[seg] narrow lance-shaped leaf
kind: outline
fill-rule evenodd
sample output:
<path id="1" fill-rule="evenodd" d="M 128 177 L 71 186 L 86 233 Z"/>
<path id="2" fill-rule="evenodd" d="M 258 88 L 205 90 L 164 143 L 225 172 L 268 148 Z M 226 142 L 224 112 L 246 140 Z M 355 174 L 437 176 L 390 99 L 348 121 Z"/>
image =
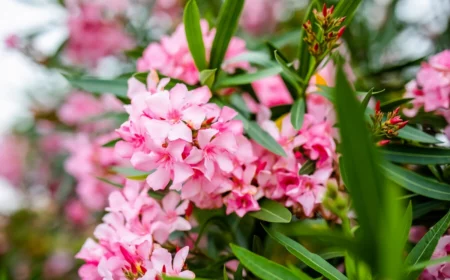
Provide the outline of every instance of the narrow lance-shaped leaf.
<path id="1" fill-rule="evenodd" d="M 216 69 L 204 69 L 206 70 L 202 70 L 199 75 L 201 85 L 205 85 L 211 88 L 215 81 L 215 77 Z"/>
<path id="2" fill-rule="evenodd" d="M 382 154 L 390 161 L 398 163 L 404 163 L 424 165 L 435 164 L 450 164 L 450 149 L 440 148 L 429 148 L 419 147 L 400 145 L 388 145 L 380 149 Z"/>
<path id="3" fill-rule="evenodd" d="M 185 5 L 183 20 L 185 29 L 186 37 L 190 51 L 198 70 L 201 71 L 207 67 L 203 37 L 200 24 L 200 15 L 199 10 L 197 4 L 195 0 L 191 0 Z"/>
<path id="4" fill-rule="evenodd" d="M 450 210 L 448 213 L 432 227 L 410 252 L 405 261 L 405 264 L 409 266 L 414 266 L 421 262 L 426 261 L 430 259 L 440 238 L 446 231 L 450 225 Z M 417 271 L 410 272 L 407 279 L 417 279 L 421 272 L 421 270 L 415 270 Z"/>
<path id="5" fill-rule="evenodd" d="M 402 237 L 402 241 L 403 247 L 405 245 L 408 239 L 409 233 L 412 223 L 413 216 L 412 205 L 411 201 L 410 201 L 406 210 L 403 217 L 401 225 L 401 231 L 403 232 Z"/>
<path id="6" fill-rule="evenodd" d="M 387 185 L 381 172 L 379 166 L 380 159 L 375 149 L 364 117 L 364 113 L 354 91 L 348 82 L 341 65 L 338 65 L 335 92 L 337 116 L 340 128 L 341 142 L 340 147 L 343 155 L 341 159 L 344 168 L 346 184 L 352 196 L 352 202 L 358 217 L 361 247 L 365 249 L 359 251 L 359 257 L 367 262 L 374 274 L 385 278 L 398 279 L 402 270 L 401 254 L 403 249 L 400 244 L 401 236 L 398 225 L 401 218 L 401 209 L 397 199 L 397 189 L 395 185 Z"/>
<path id="7" fill-rule="evenodd" d="M 215 38 L 214 38 L 211 50 L 210 60 L 210 64 L 209 68 L 214 69 L 215 67 L 219 71 L 230 41 L 237 28 L 240 16 L 245 0 L 226 0 L 223 4 L 220 10 L 217 25 Z"/>
<path id="8" fill-rule="evenodd" d="M 257 80 L 276 75 L 282 72 L 282 68 L 279 66 L 275 66 L 275 67 L 263 69 L 252 73 L 248 73 L 232 76 L 227 76 L 217 79 L 217 82 L 214 87 L 217 89 L 236 86 L 242 85 L 249 84 Z"/>
<path id="9" fill-rule="evenodd" d="M 233 244 L 230 244 L 232 250 L 235 255 L 244 266 L 255 275 L 261 279 L 266 280 L 298 280 L 297 276 L 288 269 L 281 265 L 271 261 L 248 250 Z"/>
<path id="10" fill-rule="evenodd" d="M 279 203 L 272 200 L 264 200 L 260 205 L 261 209 L 256 212 L 250 212 L 249 215 L 260 220 L 266 221 L 274 223 L 289 223 L 292 218 L 291 212 Z"/>
<path id="11" fill-rule="evenodd" d="M 440 141 L 434 137 L 412 126 L 408 125 L 398 131 L 399 132 L 398 137 L 403 139 L 410 140 L 423 143 L 435 144 L 440 143 Z"/>
<path id="12" fill-rule="evenodd" d="M 111 80 L 100 79 L 89 77 L 70 77 L 66 76 L 66 78 L 73 87 L 81 89 L 89 92 L 96 93 L 111 93 L 119 97 L 123 98 L 127 98 L 127 91 L 128 87 L 127 80 L 122 78 Z"/>
<path id="13" fill-rule="evenodd" d="M 381 166 L 388 179 L 394 182 L 400 186 L 414 193 L 416 193 L 426 197 L 433 198 L 439 200 L 450 201 L 450 185 L 436 181 L 436 180 L 423 176 L 411 171 L 390 163 L 386 163 Z"/>
<path id="14" fill-rule="evenodd" d="M 299 98 L 301 99 L 296 100 L 293 105 L 291 111 L 291 122 L 293 126 L 296 130 L 300 130 L 302 128 L 305 112 L 305 101 L 303 98 Z"/>
<path id="15" fill-rule="evenodd" d="M 311 268 L 320 273 L 328 279 L 341 280 L 348 279 L 332 265 L 323 259 L 318 255 L 310 252 L 299 243 L 286 236 L 282 234 L 267 228 L 263 226 L 266 231 L 269 235 L 272 238 L 285 247 L 288 251 L 299 259 Z"/>
<path id="16" fill-rule="evenodd" d="M 368 105 L 370 100 L 373 95 L 373 89 L 374 88 L 370 89 L 366 95 L 361 103 L 361 107 L 362 107 L 364 111 Z"/>

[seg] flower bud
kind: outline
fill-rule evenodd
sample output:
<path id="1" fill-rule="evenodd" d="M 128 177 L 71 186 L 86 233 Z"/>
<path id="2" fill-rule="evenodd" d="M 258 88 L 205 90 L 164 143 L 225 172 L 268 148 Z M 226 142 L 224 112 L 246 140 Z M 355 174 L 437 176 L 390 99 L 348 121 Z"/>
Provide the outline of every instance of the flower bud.
<path id="1" fill-rule="evenodd" d="M 384 146 L 390 143 L 391 140 L 386 140 L 388 139 L 384 140 L 380 140 L 377 144 L 377 146 Z"/>

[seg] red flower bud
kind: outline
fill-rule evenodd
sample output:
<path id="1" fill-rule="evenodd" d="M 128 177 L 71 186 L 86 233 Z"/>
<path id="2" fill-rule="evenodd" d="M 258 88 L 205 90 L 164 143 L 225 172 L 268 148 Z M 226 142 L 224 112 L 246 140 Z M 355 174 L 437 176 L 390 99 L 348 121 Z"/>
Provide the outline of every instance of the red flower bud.
<path id="1" fill-rule="evenodd" d="M 402 121 L 404 122 L 400 122 L 398 125 L 398 129 L 402 129 L 404 127 L 408 124 L 408 121 Z"/>
<path id="2" fill-rule="evenodd" d="M 380 107 L 380 103 L 379 99 L 376 103 L 375 109 L 376 113 L 380 113 L 381 112 Z"/>
<path id="3" fill-rule="evenodd" d="M 332 5 L 329 10 L 329 14 L 332 14 L 334 11 L 334 5 Z"/>
<path id="4" fill-rule="evenodd" d="M 327 10 L 326 3 L 324 3 L 322 11 L 323 16 L 326 17 L 327 15 Z"/>
<path id="5" fill-rule="evenodd" d="M 319 49 L 319 46 L 317 42 L 314 46 L 314 50 L 316 53 Z"/>
<path id="6" fill-rule="evenodd" d="M 399 123 L 403 121 L 400 116 L 396 116 L 392 118 L 389 120 L 389 123 L 393 125 L 394 125 Z"/>
<path id="7" fill-rule="evenodd" d="M 399 113 L 400 107 L 397 107 L 393 112 L 394 115 L 397 115 Z"/>
<path id="8" fill-rule="evenodd" d="M 340 28 L 338 32 L 338 38 L 341 38 L 346 28 L 345 26 L 344 26 Z"/>
<path id="9" fill-rule="evenodd" d="M 377 146 L 384 146 L 390 143 L 390 140 L 380 140 L 377 144 Z"/>

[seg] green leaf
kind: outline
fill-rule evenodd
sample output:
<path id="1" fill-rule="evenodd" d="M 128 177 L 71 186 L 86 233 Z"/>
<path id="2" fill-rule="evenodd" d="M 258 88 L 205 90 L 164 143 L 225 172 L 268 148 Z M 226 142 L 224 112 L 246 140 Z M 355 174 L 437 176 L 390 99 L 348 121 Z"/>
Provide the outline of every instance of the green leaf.
<path id="1" fill-rule="evenodd" d="M 102 145 L 102 147 L 114 147 L 116 143 L 122 140 L 122 138 L 118 138 L 114 139 Z"/>
<path id="2" fill-rule="evenodd" d="M 250 112 L 245 101 L 242 96 L 242 94 L 236 93 L 231 95 L 229 100 L 233 108 L 236 110 L 248 119 L 249 118 L 251 113 Z"/>
<path id="3" fill-rule="evenodd" d="M 309 275 L 305 273 L 300 269 L 294 265 L 289 263 L 288 263 L 287 267 L 297 276 L 299 280 L 312 280 L 313 278 L 309 276 Z"/>
<path id="4" fill-rule="evenodd" d="M 420 270 L 420 271 L 427 267 L 436 265 L 444 263 L 450 263 L 450 256 L 445 256 L 447 257 L 443 257 L 435 259 L 431 259 L 427 261 L 421 262 L 415 265 L 408 267 L 407 270 L 408 272 Z"/>
<path id="5" fill-rule="evenodd" d="M 288 251 L 299 259 L 311 268 L 320 273 L 328 279 L 342 280 L 347 278 L 332 265 L 323 259 L 318 255 L 310 252 L 299 243 L 286 236 L 282 234 L 267 228 L 263 226 L 265 230 L 269 235 L 272 238 L 285 247 Z"/>
<path id="6" fill-rule="evenodd" d="M 309 175 L 313 174 L 316 168 L 316 161 L 309 159 L 302 165 L 302 166 L 299 171 L 299 175 Z"/>
<path id="7" fill-rule="evenodd" d="M 306 32 L 304 30 L 302 26 L 300 26 L 301 30 L 300 33 L 299 56 L 298 58 L 300 63 L 299 64 L 298 73 L 300 77 L 304 78 L 307 76 L 310 66 L 311 58 L 312 58 L 310 54 L 308 48 L 308 44 L 303 40 L 306 36 Z M 315 9 L 320 10 L 319 4 L 319 0 L 313 0 L 310 4 L 305 15 L 305 19 L 304 17 L 303 22 L 304 24 L 308 19 L 312 22 L 314 21 L 314 17 L 313 10 Z"/>
<path id="8" fill-rule="evenodd" d="M 409 102 L 415 98 L 403 98 L 401 99 L 396 99 L 387 101 L 380 104 L 380 109 L 385 112 L 393 111 L 394 110 L 400 106 Z"/>
<path id="9" fill-rule="evenodd" d="M 201 71 L 207 67 L 203 37 L 200 24 L 200 15 L 199 10 L 197 4 L 195 0 L 190 0 L 186 5 L 184 11 L 183 21 L 185 29 L 186 37 L 188 44 L 190 52 L 193 58 L 198 71 Z"/>
<path id="10" fill-rule="evenodd" d="M 298 280 L 297 276 L 285 267 L 281 265 L 271 261 L 248 250 L 233 244 L 230 244 L 232 251 L 243 265 L 256 276 L 264 280 Z"/>
<path id="11" fill-rule="evenodd" d="M 408 255 L 404 263 L 409 266 L 415 266 L 421 262 L 426 261 L 430 259 L 440 238 L 446 231 L 450 225 L 450 211 L 448 211 L 446 215 L 438 221 L 416 245 L 411 251 Z M 408 279 L 416 279 L 420 274 L 422 270 L 416 270 L 408 274 Z"/>
<path id="12" fill-rule="evenodd" d="M 239 62 L 249 62 L 249 63 L 258 65 L 266 67 L 270 67 L 277 66 L 277 65 L 278 64 L 271 60 L 269 55 L 268 54 L 264 52 L 248 51 L 233 57 L 224 61 L 224 65 L 231 64 Z"/>
<path id="13" fill-rule="evenodd" d="M 366 95 L 361 103 L 361 107 L 363 108 L 364 111 L 366 109 L 369 103 L 372 96 L 373 96 L 373 92 L 374 88 L 370 89 Z"/>
<path id="14" fill-rule="evenodd" d="M 199 75 L 201 85 L 205 85 L 209 87 L 210 88 L 212 88 L 213 83 L 214 85 L 216 69 L 204 69 L 206 70 L 202 70 Z"/>
<path id="15" fill-rule="evenodd" d="M 293 126 L 296 130 L 300 130 L 302 128 L 305 112 L 305 101 L 303 98 L 299 98 L 301 99 L 296 100 L 293 105 L 291 111 L 291 122 Z"/>
<path id="16" fill-rule="evenodd" d="M 220 71 L 221 65 L 228 47 L 230 41 L 237 28 L 239 22 L 239 18 L 245 1 L 243 0 L 225 0 L 219 12 L 216 30 L 216 34 L 212 45 L 210 57 L 210 63 L 209 68 L 214 69 L 214 68 L 218 69 L 218 73 Z"/>
<path id="17" fill-rule="evenodd" d="M 447 209 L 449 208 L 447 203 L 442 201 L 432 200 L 421 203 L 414 203 L 413 206 L 413 219 L 417 219 L 437 209 Z"/>
<path id="18" fill-rule="evenodd" d="M 402 242 L 403 246 L 405 245 L 408 239 L 409 234 L 412 224 L 413 214 L 411 201 L 410 201 L 407 208 L 405 213 L 404 214 L 401 225 L 402 227 L 400 230 L 403 232 L 402 237 L 403 235 Z"/>
<path id="19" fill-rule="evenodd" d="M 127 50 L 124 51 L 124 54 L 128 57 L 132 59 L 136 59 L 136 60 L 142 57 L 144 52 L 145 48 L 141 46 L 137 46 L 136 48 Z"/>
<path id="20" fill-rule="evenodd" d="M 440 143 L 440 141 L 434 137 L 414 127 L 407 125 L 399 131 L 398 137 L 403 139 L 415 141 L 423 143 L 435 144 Z"/>
<path id="21" fill-rule="evenodd" d="M 353 17 L 359 5 L 362 1 L 363 0 L 358 0 L 346 1 L 340 0 L 342 1 L 339 1 L 335 9 L 334 13 L 334 17 L 346 17 L 345 21 L 343 22 L 342 26 L 346 26 L 349 24 Z"/>
<path id="22" fill-rule="evenodd" d="M 292 215 L 289 210 L 279 203 L 272 200 L 265 199 L 260 204 L 260 211 L 247 213 L 251 216 L 260 220 L 266 221 L 274 223 L 288 223 L 292 220 Z"/>
<path id="23" fill-rule="evenodd" d="M 133 169 L 135 168 L 124 167 L 120 167 L 116 166 L 118 167 L 112 167 L 111 170 L 129 179 L 134 180 L 145 180 L 149 174 L 153 173 L 151 172 L 145 172 L 137 170 Z"/>
<path id="24" fill-rule="evenodd" d="M 265 131 L 255 122 L 247 119 L 239 114 L 237 118 L 243 122 L 245 130 L 249 137 L 254 140 L 259 144 L 275 154 L 285 157 L 287 156 L 284 150 L 276 140 L 269 134 Z"/>
<path id="25" fill-rule="evenodd" d="M 283 72 L 290 80 L 294 81 L 297 86 L 299 86 L 298 83 L 304 83 L 304 80 L 300 77 L 298 75 L 291 66 L 289 66 L 285 60 L 280 54 L 278 50 L 275 50 L 274 53 L 275 58 L 278 63 L 281 67 L 283 71 Z"/>
<path id="26" fill-rule="evenodd" d="M 387 160 L 397 163 L 403 163 L 423 165 L 434 164 L 450 164 L 450 149 L 438 148 L 429 148 L 419 147 L 400 145 L 387 145 L 380 150 Z"/>
<path id="27" fill-rule="evenodd" d="M 110 93 L 123 98 L 127 98 L 127 90 L 128 88 L 127 79 L 123 79 L 123 78 L 111 80 L 100 79 L 89 77 L 71 77 L 65 76 L 65 77 L 73 87 L 94 93 Z"/>
<path id="28" fill-rule="evenodd" d="M 450 201 L 450 185 L 442 183 L 430 178 L 423 176 L 411 171 L 390 163 L 386 163 L 381 166 L 384 172 L 388 179 L 394 182 L 404 188 L 414 193 L 416 193 L 426 197 L 433 198 L 439 200 Z"/>
<path id="29" fill-rule="evenodd" d="M 111 185 L 118 188 L 123 188 L 123 185 L 120 184 L 112 181 L 108 179 L 103 177 L 97 177 L 99 176 L 95 177 L 99 180 L 103 182 Z"/>
<path id="30" fill-rule="evenodd" d="M 336 110 L 339 124 L 341 140 L 340 148 L 343 156 L 341 160 L 345 174 L 345 181 L 352 198 L 352 203 L 358 217 L 359 229 L 360 234 L 358 239 L 360 243 L 358 257 L 366 262 L 370 267 L 373 274 L 385 279 L 398 279 L 402 270 L 402 263 L 401 259 L 403 246 L 400 246 L 401 235 L 398 225 L 401 219 L 401 209 L 396 197 L 398 197 L 396 185 L 387 185 L 379 166 L 380 158 L 375 149 L 364 115 L 363 109 L 346 77 L 341 65 L 337 67 L 336 84 L 334 96 L 336 100 Z"/>
<path id="31" fill-rule="evenodd" d="M 263 69 L 253 73 L 249 73 L 232 76 L 227 76 L 218 79 L 214 87 L 217 89 L 237 86 L 242 85 L 249 84 L 257 80 L 276 75 L 282 72 L 282 68 L 279 66 L 275 66 L 275 67 Z"/>

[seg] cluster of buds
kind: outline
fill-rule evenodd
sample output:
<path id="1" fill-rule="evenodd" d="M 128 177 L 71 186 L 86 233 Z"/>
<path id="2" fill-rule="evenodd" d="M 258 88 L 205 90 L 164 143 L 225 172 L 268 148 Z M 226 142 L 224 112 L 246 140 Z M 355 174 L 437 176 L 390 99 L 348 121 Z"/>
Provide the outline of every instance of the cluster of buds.
<path id="1" fill-rule="evenodd" d="M 344 193 L 339 190 L 337 183 L 333 182 L 329 182 L 327 185 L 327 190 L 326 190 L 322 204 L 323 207 L 328 210 L 339 218 L 343 219 L 343 218 L 347 217 L 349 208 L 349 203 L 348 196 Z"/>
<path id="2" fill-rule="evenodd" d="M 376 104 L 375 116 L 371 116 L 373 123 L 372 129 L 374 137 L 378 140 L 377 145 L 380 146 L 386 145 L 390 143 L 390 138 L 398 136 L 398 131 L 407 125 L 408 121 L 403 121 L 399 115 L 400 106 L 393 111 L 388 113 L 385 119 L 384 114 L 380 109 L 380 104 L 379 100 Z"/>
<path id="3" fill-rule="evenodd" d="M 319 30 L 314 30 L 313 25 L 310 20 L 303 24 L 303 28 L 306 30 L 306 35 L 304 39 L 309 46 L 309 50 L 312 55 L 318 60 L 322 59 L 326 55 L 331 51 L 339 46 L 337 42 L 340 37 L 342 36 L 346 26 L 341 26 L 346 17 L 335 18 L 333 15 L 334 10 L 334 6 L 327 8 L 326 4 L 324 4 L 322 11 L 313 10 L 316 21 Z"/>

